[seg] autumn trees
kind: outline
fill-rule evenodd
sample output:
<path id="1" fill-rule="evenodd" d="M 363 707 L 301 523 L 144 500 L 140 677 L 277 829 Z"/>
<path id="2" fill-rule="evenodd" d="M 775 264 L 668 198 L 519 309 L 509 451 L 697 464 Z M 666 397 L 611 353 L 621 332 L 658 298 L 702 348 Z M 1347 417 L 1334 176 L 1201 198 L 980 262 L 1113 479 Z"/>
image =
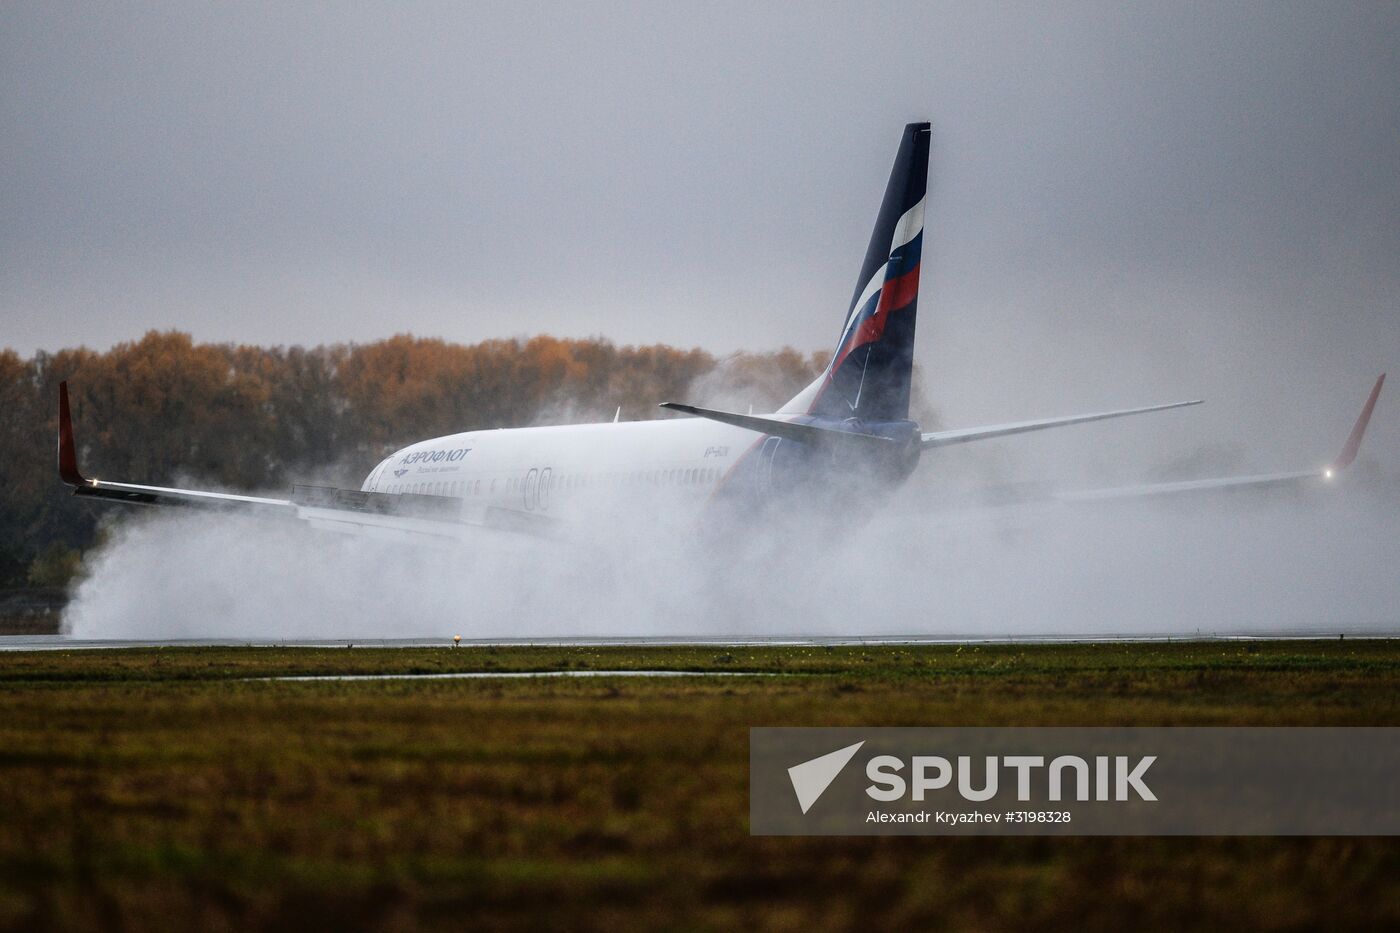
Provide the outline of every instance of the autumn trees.
<path id="1" fill-rule="evenodd" d="M 54 547 L 83 548 L 92 543 L 98 509 L 69 497 L 53 469 L 58 381 L 70 381 L 83 465 L 96 475 L 157 484 L 188 482 L 237 490 L 274 490 L 296 480 L 356 486 L 378 459 L 405 442 L 463 430 L 610 419 L 619 405 L 628 420 L 656 417 L 658 401 L 682 400 L 770 409 L 792 395 L 819 372 L 826 359 L 789 350 L 717 359 L 706 352 L 661 346 L 619 347 L 604 339 L 571 340 L 542 336 L 465 345 L 403 335 L 370 344 L 287 348 L 198 343 L 180 332 L 152 332 L 103 353 L 80 349 L 38 354 L 27 360 L 7 349 L 0 354 L 0 585 L 22 585 L 41 553 L 48 568 L 57 560 Z"/>

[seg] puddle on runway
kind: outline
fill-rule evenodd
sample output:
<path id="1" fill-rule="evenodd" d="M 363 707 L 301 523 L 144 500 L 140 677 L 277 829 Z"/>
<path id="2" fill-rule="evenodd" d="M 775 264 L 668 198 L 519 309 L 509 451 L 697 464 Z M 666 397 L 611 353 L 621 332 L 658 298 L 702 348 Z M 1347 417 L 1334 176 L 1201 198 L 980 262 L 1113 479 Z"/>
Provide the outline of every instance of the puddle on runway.
<path id="1" fill-rule="evenodd" d="M 330 681 L 422 680 L 445 679 L 477 679 L 575 677 L 725 677 L 748 676 L 763 677 L 780 676 L 773 672 L 647 670 L 563 670 L 557 671 L 459 672 L 420 674 L 320 675 L 296 675 L 250 679 L 260 681 L 305 682 Z"/>

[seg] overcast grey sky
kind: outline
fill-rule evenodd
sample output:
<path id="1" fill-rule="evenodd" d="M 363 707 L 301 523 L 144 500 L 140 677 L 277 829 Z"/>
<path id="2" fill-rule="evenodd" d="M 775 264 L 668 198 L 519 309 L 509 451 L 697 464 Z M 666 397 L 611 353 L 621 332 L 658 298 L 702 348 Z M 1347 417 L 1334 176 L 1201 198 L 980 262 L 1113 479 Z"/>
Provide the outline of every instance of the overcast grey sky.
<path id="1" fill-rule="evenodd" d="M 1206 395 L 1210 405 L 1114 433 L 1114 447 L 1168 450 L 1245 440 L 1262 465 L 1310 465 L 1338 445 L 1375 374 L 1400 363 L 1400 4 L 820 4 L 206 4 L 78 5 L 6 2 L 0 18 L 0 343 L 24 352 L 86 344 L 100 349 L 154 327 L 190 330 L 197 339 L 309 344 L 413 333 L 464 341 L 541 332 L 732 349 L 827 348 L 835 341 L 903 123 L 929 118 L 935 131 L 918 356 L 945 420 L 965 424 Z M 1371 454 L 1400 462 L 1400 383 L 1383 399 Z M 1088 464 L 1083 435 L 1058 452 Z M 1060 440 L 1028 440 L 1030 452 L 1050 457 Z"/>

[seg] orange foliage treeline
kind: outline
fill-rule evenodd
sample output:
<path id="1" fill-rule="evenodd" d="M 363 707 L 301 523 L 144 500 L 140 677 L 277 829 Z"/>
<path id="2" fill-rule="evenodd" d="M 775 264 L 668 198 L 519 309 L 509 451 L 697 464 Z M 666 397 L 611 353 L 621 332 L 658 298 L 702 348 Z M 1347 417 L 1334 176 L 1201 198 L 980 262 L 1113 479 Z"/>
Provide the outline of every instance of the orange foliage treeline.
<path id="1" fill-rule="evenodd" d="M 464 345 L 403 335 L 374 343 L 287 348 L 195 343 L 187 333 L 151 331 L 138 341 L 118 345 L 103 354 L 80 348 L 24 358 L 6 349 L 0 355 L 0 586 L 21 582 L 28 562 L 53 542 L 85 548 L 94 536 L 96 508 L 70 498 L 57 479 L 54 461 L 58 381 L 69 379 L 83 466 L 93 475 L 158 484 L 192 480 L 231 489 L 262 490 L 284 487 L 295 480 L 357 485 L 378 459 L 403 443 L 457 431 L 572 421 L 610 420 L 619 405 L 628 419 L 655 417 L 661 400 L 716 401 L 713 392 L 763 409 L 781 403 L 814 377 L 827 359 L 790 350 L 718 359 L 706 352 L 661 346 L 619 347 L 604 339 L 564 340 L 545 336 Z"/>

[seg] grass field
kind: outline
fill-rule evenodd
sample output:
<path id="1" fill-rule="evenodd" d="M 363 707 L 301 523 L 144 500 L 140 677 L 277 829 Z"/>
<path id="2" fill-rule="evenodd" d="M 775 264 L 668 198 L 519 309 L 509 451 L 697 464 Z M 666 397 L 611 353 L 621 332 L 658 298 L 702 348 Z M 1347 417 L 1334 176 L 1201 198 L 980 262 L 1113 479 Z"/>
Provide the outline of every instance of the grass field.
<path id="1" fill-rule="evenodd" d="M 750 838 L 747 833 L 747 729 L 756 725 L 1400 725 L 1400 641 L 837 648 L 173 649 L 0 654 L 0 925 L 9 928 L 234 929 L 632 928 L 831 930 L 857 928 L 1383 927 L 1400 925 L 1400 841 L 1393 839 L 1104 838 L 854 839 Z M 664 679 L 455 680 L 295 683 L 248 680 L 280 674 L 539 670 L 556 668 L 725 670 L 786 676 Z"/>

